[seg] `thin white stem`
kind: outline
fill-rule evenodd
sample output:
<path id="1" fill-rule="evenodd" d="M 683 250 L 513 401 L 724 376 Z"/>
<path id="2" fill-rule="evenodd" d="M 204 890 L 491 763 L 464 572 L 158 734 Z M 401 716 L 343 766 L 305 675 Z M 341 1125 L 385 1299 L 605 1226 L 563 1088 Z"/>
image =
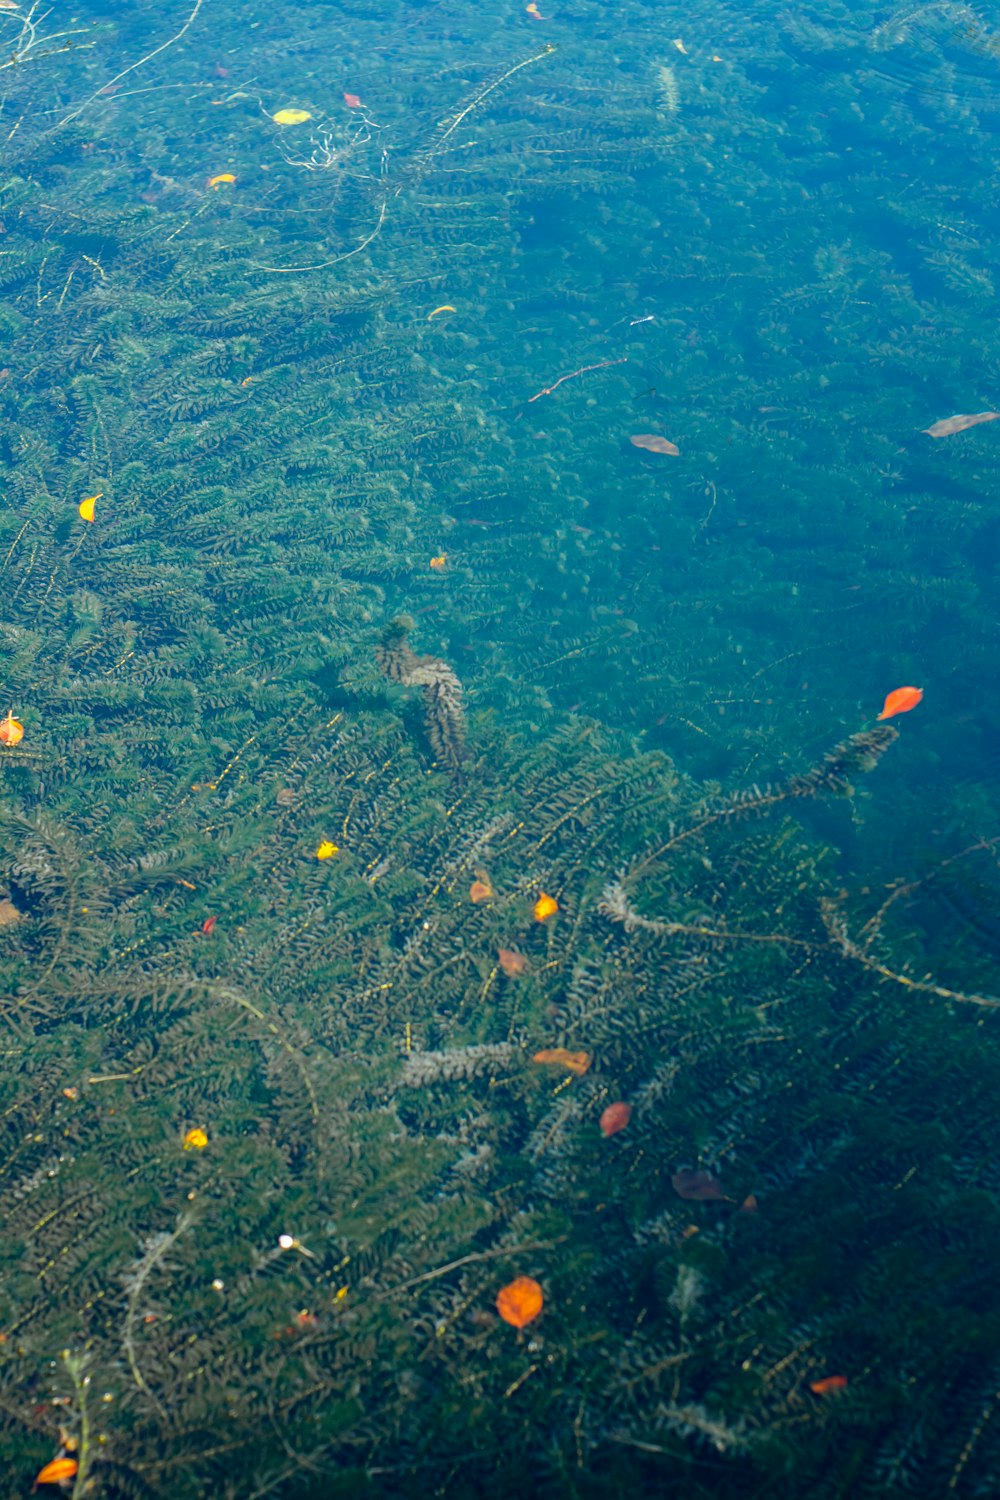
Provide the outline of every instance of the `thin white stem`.
<path id="1" fill-rule="evenodd" d="M 195 0 L 195 4 L 183 25 L 177 33 L 140 59 L 123 70 L 58 122 L 54 128 L 58 130 L 75 119 L 99 97 L 104 94 L 120 80 L 175 44 L 188 30 L 196 18 L 203 4 L 203 0 Z"/>

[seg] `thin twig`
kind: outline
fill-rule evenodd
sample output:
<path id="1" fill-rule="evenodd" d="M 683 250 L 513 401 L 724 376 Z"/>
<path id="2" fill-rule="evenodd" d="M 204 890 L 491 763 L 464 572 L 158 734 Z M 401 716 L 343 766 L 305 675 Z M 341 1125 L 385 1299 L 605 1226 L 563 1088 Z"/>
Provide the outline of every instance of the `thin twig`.
<path id="1" fill-rule="evenodd" d="M 566 1240 L 569 1236 L 563 1235 L 551 1241 L 529 1243 L 507 1248 L 505 1247 L 483 1252 L 470 1253 L 432 1271 L 424 1273 L 399 1284 L 384 1295 L 393 1295 L 419 1285 L 439 1278 L 465 1265 L 533 1251 L 550 1249 Z"/>
<path id="2" fill-rule="evenodd" d="M 585 373 L 622 364 L 629 361 L 627 356 L 620 359 L 604 361 L 577 369 L 557 379 L 552 386 L 544 388 L 528 399 L 528 405 L 537 400 L 542 396 L 550 395 L 563 383 Z"/>
<path id="3" fill-rule="evenodd" d="M 57 130 L 74 120 L 99 97 L 106 94 L 118 81 L 145 64 L 177 42 L 188 30 L 196 18 L 203 4 L 203 0 L 195 0 L 195 4 L 184 24 L 176 34 L 134 63 L 124 69 L 58 122 L 54 129 Z"/>

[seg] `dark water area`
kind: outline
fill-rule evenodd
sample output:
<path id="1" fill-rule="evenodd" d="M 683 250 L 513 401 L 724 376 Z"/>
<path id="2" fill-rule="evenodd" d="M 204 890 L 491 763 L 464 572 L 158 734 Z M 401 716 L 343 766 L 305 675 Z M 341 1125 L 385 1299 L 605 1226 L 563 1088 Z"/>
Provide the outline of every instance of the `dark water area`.
<path id="1" fill-rule="evenodd" d="M 1000 18 L 966 4 L 665 7 L 643 1 L 262 6 L 221 0 L 56 4 L 0 8 L 0 1497 L 60 1483 L 72 1500 L 683 1495 L 686 1500 L 991 1496 L 1000 1470 L 1000 1300 L 997 1296 L 1000 892 L 1000 368 L 995 335 Z"/>

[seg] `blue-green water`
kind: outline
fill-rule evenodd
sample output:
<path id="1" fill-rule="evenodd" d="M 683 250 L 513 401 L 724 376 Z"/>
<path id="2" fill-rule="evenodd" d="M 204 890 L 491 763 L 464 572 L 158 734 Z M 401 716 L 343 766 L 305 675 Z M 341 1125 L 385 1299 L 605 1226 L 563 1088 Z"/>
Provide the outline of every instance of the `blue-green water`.
<path id="1" fill-rule="evenodd" d="M 55 1457 L 72 1499 L 381 1496 L 984 1497 L 1000 1471 L 996 1009 L 1000 1004 L 997 602 L 1000 429 L 991 418 L 935 438 L 933 424 L 1000 406 L 994 317 L 1000 22 L 967 5 L 677 8 L 589 3 L 266 6 L 134 3 L 0 12 L 0 715 L 0 1125 L 0 1495 L 20 1496 Z M 538 1285 L 542 1311 L 516 1328 L 499 1293 L 522 1276 Z M 880 724 L 885 695 L 907 685 L 924 699 Z"/>

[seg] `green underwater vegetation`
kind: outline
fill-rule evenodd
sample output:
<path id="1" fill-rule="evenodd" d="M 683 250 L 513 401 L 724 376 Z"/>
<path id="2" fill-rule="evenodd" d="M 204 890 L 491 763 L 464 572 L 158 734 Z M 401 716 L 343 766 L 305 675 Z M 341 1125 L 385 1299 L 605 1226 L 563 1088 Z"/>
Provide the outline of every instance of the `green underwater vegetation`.
<path id="1" fill-rule="evenodd" d="M 995 34 L 971 7 L 709 6 L 694 16 L 642 1 L 523 5 L 306 3 L 279 12 L 217 0 L 120 4 L 0 12 L 0 708 L 25 728 L 0 754 L 0 1488 L 14 1500 L 57 1452 L 75 1458 L 71 1500 L 406 1496 L 955 1497 L 990 1495 L 1000 1463 L 1000 1308 L 993 1265 L 1000 1223 L 997 591 L 1000 495 L 993 423 L 935 442 L 933 420 L 997 405 Z M 519 1331 L 497 1316 L 497 1292 L 523 1274 L 544 1288 L 543 1315 Z M 904 682 L 927 691 L 915 713 L 879 724 L 883 695 Z M 684 1167 L 712 1174 L 724 1195 L 696 1202 L 671 1184 Z M 555 1047 L 590 1055 L 580 1074 L 532 1060 Z M 603 1136 L 602 1111 L 629 1103 L 627 1128 Z M 676 457 L 629 444 L 643 432 L 672 440 Z"/>

